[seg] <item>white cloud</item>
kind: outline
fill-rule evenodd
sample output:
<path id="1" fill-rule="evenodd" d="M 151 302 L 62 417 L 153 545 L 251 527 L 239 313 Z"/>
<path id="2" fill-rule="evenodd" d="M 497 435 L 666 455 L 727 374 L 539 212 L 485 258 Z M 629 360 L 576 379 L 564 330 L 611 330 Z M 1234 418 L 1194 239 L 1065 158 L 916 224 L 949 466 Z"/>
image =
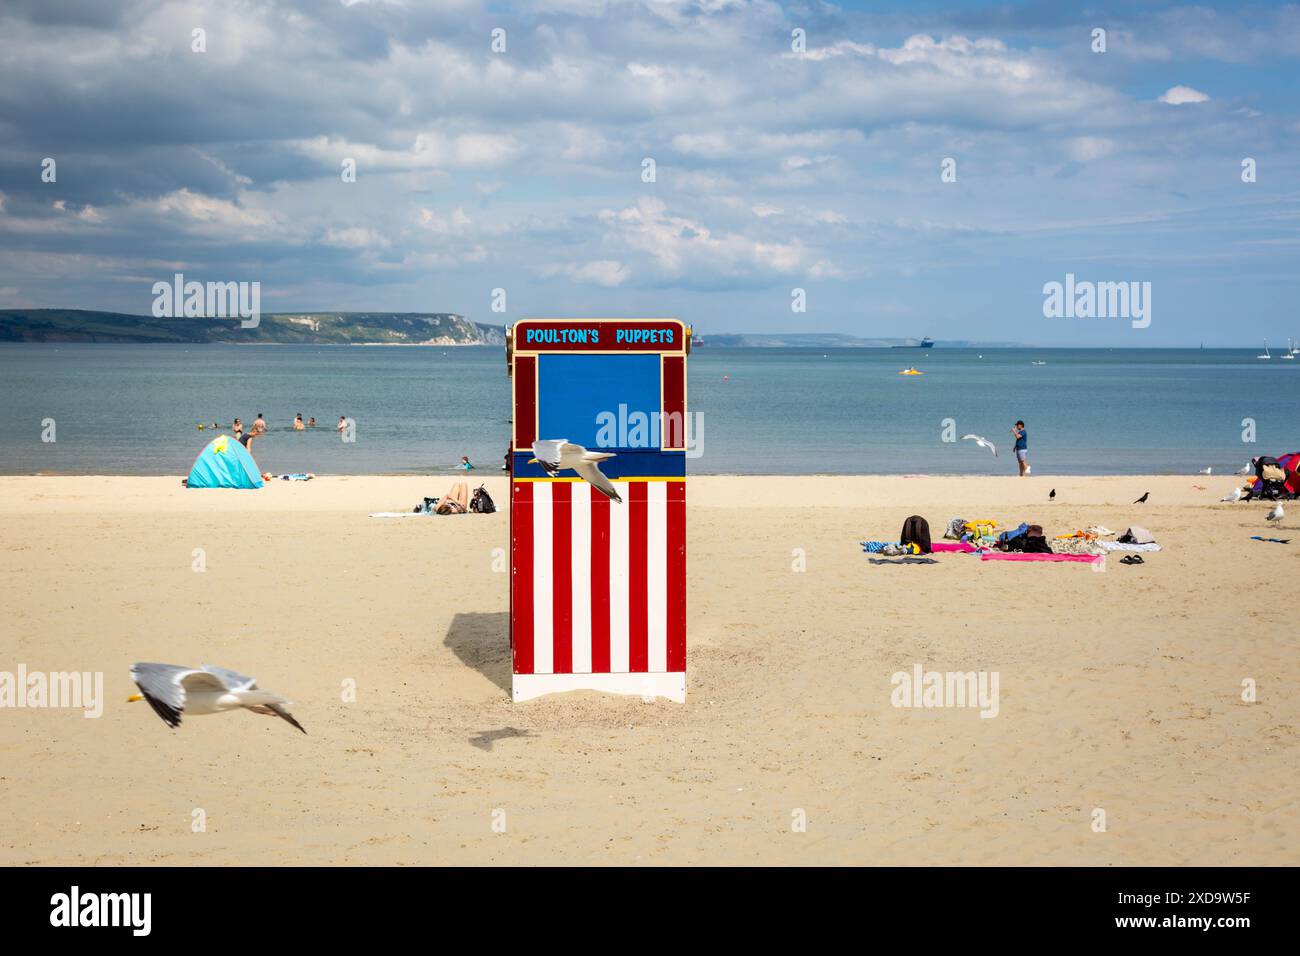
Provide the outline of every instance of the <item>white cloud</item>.
<path id="1" fill-rule="evenodd" d="M 1117 144 L 1111 139 L 1093 136 L 1081 136 L 1073 138 L 1066 143 L 1066 149 L 1069 156 L 1079 162 L 1087 162 L 1103 158 L 1116 150 Z"/>
<path id="2" fill-rule="evenodd" d="M 606 240 L 648 256 L 667 277 L 695 279 L 742 276 L 771 278 L 773 273 L 786 274 L 798 272 L 806 261 L 807 251 L 800 241 L 769 241 L 734 232 L 715 235 L 711 229 L 699 221 L 668 213 L 665 203 L 657 198 L 643 198 L 634 206 L 617 211 L 603 210 L 599 217 L 609 230 Z"/>
<path id="3" fill-rule="evenodd" d="M 464 233 L 471 224 L 471 220 L 462 207 L 457 207 L 448 215 L 441 215 L 434 211 L 427 208 L 420 208 L 418 215 L 418 221 L 421 227 L 439 235 L 455 235 Z"/>
<path id="4" fill-rule="evenodd" d="M 876 47 L 868 43 L 858 43 L 846 40 L 840 40 L 833 44 L 823 47 L 812 47 L 801 54 L 790 52 L 784 54 L 784 58 L 804 58 L 814 61 L 822 61 L 844 56 L 871 56 L 876 54 Z"/>
<path id="5" fill-rule="evenodd" d="M 1174 105 L 1181 105 L 1208 101 L 1210 97 L 1206 94 L 1190 87 L 1179 85 L 1170 88 L 1158 98 L 1159 102 Z"/>
<path id="6" fill-rule="evenodd" d="M 332 228 L 327 231 L 322 241 L 326 245 L 358 249 L 385 248 L 391 245 L 388 239 L 373 230 L 362 227 L 348 227 L 346 228 Z"/>
<path id="7" fill-rule="evenodd" d="M 222 227 L 247 228 L 265 227 L 271 223 L 271 217 L 261 211 L 245 208 L 229 200 L 209 196 L 184 188 L 154 199 L 137 202 L 134 207 L 149 212 L 156 216 L 184 222 Z"/>
<path id="8" fill-rule="evenodd" d="M 551 266 L 543 270 L 543 275 L 550 276 L 563 275 L 577 282 L 610 288 L 619 286 L 629 278 L 630 270 L 621 262 L 614 260 L 594 260 L 582 264 L 572 263 L 560 266 Z"/>
<path id="9" fill-rule="evenodd" d="M 344 157 L 356 160 L 358 177 L 367 173 L 462 167 L 479 168 L 503 164 L 517 158 L 522 153 L 522 146 L 513 135 L 498 133 L 465 133 L 452 135 L 439 131 L 422 131 L 414 135 L 408 147 L 393 149 L 367 142 L 323 136 L 293 141 L 292 146 L 332 168 L 339 168 Z"/>

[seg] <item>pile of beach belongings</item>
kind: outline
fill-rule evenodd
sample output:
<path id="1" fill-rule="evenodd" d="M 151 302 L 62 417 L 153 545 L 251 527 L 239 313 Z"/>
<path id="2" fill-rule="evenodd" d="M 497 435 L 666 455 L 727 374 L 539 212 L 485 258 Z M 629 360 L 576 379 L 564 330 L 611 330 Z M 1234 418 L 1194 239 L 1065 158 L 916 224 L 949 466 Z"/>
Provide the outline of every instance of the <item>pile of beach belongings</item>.
<path id="1" fill-rule="evenodd" d="M 952 518 L 949 523 L 944 535 L 946 539 L 965 542 L 977 547 L 993 547 L 997 544 L 998 531 L 998 522 L 987 519 L 969 521 L 963 518 Z"/>

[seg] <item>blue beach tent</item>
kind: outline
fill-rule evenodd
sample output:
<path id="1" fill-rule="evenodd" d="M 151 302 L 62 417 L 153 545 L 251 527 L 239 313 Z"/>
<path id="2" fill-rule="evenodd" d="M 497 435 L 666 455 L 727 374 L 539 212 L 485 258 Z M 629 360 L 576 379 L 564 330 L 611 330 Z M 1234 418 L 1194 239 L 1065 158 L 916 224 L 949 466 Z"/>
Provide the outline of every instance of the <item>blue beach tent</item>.
<path id="1" fill-rule="evenodd" d="M 263 487 L 264 482 L 252 457 L 243 445 L 229 436 L 221 435 L 208 444 L 196 459 L 187 481 L 187 488 L 232 488 L 251 489 Z"/>

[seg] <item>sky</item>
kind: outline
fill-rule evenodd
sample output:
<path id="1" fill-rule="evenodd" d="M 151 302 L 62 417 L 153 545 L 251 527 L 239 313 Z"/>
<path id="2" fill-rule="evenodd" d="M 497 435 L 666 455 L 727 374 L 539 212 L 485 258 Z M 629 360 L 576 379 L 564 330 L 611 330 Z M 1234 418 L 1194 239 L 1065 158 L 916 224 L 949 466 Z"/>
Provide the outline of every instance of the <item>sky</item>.
<path id="1" fill-rule="evenodd" d="M 450 311 L 497 325 L 529 316 L 677 316 L 703 332 L 806 332 L 1109 347 L 1282 345 L 1300 326 L 1300 6 L 1240 5 L 886 2 L 833 4 L 727 0 L 538 0 L 529 3 L 398 0 L 5 0 L 0 6 L 0 308 L 87 308 L 149 314 L 155 281 L 260 282 L 262 311 Z M 1045 284 L 1074 281 L 1149 283 L 1149 320 L 1044 315 Z"/>

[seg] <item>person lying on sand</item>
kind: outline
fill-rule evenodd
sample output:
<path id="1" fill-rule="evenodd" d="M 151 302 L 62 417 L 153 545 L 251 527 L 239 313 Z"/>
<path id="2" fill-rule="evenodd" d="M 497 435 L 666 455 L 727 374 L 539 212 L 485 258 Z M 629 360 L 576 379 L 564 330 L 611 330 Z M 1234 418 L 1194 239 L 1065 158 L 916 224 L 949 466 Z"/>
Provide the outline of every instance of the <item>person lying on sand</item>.
<path id="1" fill-rule="evenodd" d="M 434 512 L 440 515 L 455 514 L 463 514 L 468 512 L 468 491 L 466 483 L 456 482 L 451 490 L 438 504 Z"/>

